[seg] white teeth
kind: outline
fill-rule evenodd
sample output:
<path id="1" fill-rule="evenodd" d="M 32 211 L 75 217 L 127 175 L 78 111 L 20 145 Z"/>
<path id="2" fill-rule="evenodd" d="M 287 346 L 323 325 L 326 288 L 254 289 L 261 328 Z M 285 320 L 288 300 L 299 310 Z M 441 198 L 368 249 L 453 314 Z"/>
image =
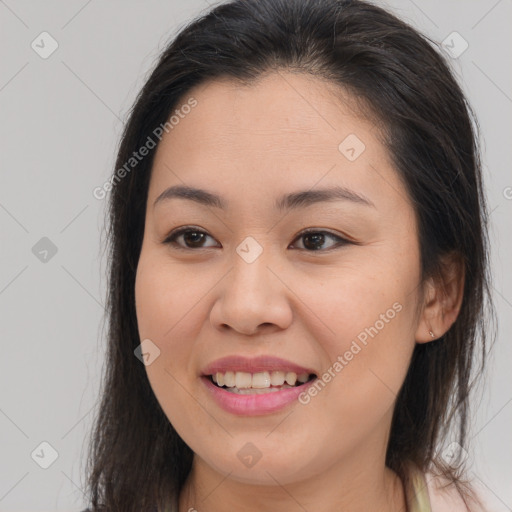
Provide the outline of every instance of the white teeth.
<path id="1" fill-rule="evenodd" d="M 249 395 L 250 394 L 264 394 L 281 391 L 280 390 L 294 387 L 285 384 L 279 388 L 252 389 L 254 388 L 243 389 L 239 389 L 235 387 L 233 388 L 226 388 L 226 391 L 231 392 L 237 394 Z"/>
<path id="2" fill-rule="evenodd" d="M 230 371 L 226 372 L 217 372 L 211 376 L 213 381 L 220 387 L 224 386 L 230 390 L 235 389 L 239 390 L 250 389 L 260 389 L 273 390 L 273 387 L 294 387 L 297 383 L 302 384 L 307 382 L 309 378 L 309 373 L 302 373 L 298 375 L 294 372 L 273 371 L 271 372 L 265 371 L 252 374 L 247 372 L 237 372 Z"/>
<path id="3" fill-rule="evenodd" d="M 252 383 L 252 376 L 250 373 L 244 372 L 236 372 L 235 377 L 235 385 L 238 389 L 249 388 L 251 387 Z"/>
<path id="4" fill-rule="evenodd" d="M 235 386 L 235 373 L 231 371 L 229 371 L 224 374 L 224 382 L 225 386 L 232 388 L 236 387 Z"/>
<path id="5" fill-rule="evenodd" d="M 270 376 L 268 372 L 260 372 L 252 375 L 252 388 L 269 388 L 271 383 Z"/>
<path id="6" fill-rule="evenodd" d="M 288 385 L 293 386 L 294 386 L 297 380 L 297 374 L 294 372 L 288 372 L 286 375 L 286 381 Z"/>
<path id="7" fill-rule="evenodd" d="M 273 371 L 271 374 L 271 382 L 272 386 L 281 386 L 284 384 L 285 380 L 285 373 L 280 371 Z"/>

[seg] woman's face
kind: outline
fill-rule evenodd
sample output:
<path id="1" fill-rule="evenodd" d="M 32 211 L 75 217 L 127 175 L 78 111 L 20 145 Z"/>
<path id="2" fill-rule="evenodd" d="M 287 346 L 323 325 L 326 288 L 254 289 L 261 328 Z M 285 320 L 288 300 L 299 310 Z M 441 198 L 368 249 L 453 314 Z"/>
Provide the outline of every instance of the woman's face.
<path id="1" fill-rule="evenodd" d="M 420 275 L 418 236 L 413 208 L 374 125 L 340 100 L 344 93 L 312 77 L 282 72 L 270 74 L 254 85 L 244 87 L 228 81 L 214 81 L 194 88 L 182 101 L 196 106 L 181 108 L 157 149 L 149 188 L 143 244 L 136 276 L 136 308 L 140 337 L 148 357 L 146 369 L 153 391 L 173 427 L 195 453 L 197 464 L 241 482 L 286 484 L 328 471 L 339 464 L 361 472 L 384 458 L 394 404 L 406 374 L 415 342 Z M 206 192 L 185 197 L 159 197 L 170 187 L 192 187 Z M 169 240 L 170 233 L 185 226 L 190 230 Z"/>

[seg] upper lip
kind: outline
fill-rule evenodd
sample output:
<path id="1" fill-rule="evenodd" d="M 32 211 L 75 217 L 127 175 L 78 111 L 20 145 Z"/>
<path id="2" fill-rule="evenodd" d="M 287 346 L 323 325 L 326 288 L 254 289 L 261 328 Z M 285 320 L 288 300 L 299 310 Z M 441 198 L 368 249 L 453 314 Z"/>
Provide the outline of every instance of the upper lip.
<path id="1" fill-rule="evenodd" d="M 310 368 L 305 367 L 284 359 L 268 355 L 264 355 L 256 357 L 235 356 L 222 357 L 214 361 L 206 366 L 202 371 L 202 375 L 207 376 L 212 375 L 218 372 L 223 373 L 228 371 L 254 373 L 267 371 L 269 372 L 273 371 L 294 372 L 298 375 L 304 373 L 315 374 L 315 371 Z"/>

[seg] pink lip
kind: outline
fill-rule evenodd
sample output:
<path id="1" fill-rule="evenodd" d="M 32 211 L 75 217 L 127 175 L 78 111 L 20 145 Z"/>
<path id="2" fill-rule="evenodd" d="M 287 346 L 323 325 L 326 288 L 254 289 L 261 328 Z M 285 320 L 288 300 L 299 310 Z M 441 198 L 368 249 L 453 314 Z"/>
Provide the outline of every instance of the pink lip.
<path id="1" fill-rule="evenodd" d="M 271 356 L 261 356 L 250 358 L 239 356 L 229 356 L 217 360 L 206 366 L 202 371 L 202 376 L 208 376 L 219 372 L 224 373 L 228 371 L 253 373 L 267 371 L 275 371 L 294 372 L 298 375 L 302 373 L 315 374 L 317 373 L 309 368 L 305 368 L 289 361 L 279 358 Z"/>
<path id="2" fill-rule="evenodd" d="M 217 386 L 211 381 L 209 377 L 204 376 L 200 378 L 204 383 L 206 388 L 218 405 L 226 411 L 241 416 L 254 416 L 272 413 L 282 409 L 291 403 L 298 399 L 299 395 L 307 389 L 317 379 L 314 379 L 303 384 L 292 388 L 286 388 L 280 391 L 263 394 L 244 395 L 231 392 Z"/>

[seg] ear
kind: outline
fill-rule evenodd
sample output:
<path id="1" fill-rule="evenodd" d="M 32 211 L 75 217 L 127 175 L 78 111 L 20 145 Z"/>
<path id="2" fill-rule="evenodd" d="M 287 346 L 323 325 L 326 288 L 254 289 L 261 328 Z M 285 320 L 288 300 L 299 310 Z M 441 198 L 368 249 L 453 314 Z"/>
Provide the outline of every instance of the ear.
<path id="1" fill-rule="evenodd" d="M 462 303 L 465 275 L 465 268 L 463 260 L 457 253 L 450 253 L 443 256 L 440 267 L 440 274 L 430 278 L 425 284 L 424 302 L 415 337 L 417 343 L 426 343 L 439 338 L 447 332 L 456 320 Z"/>

